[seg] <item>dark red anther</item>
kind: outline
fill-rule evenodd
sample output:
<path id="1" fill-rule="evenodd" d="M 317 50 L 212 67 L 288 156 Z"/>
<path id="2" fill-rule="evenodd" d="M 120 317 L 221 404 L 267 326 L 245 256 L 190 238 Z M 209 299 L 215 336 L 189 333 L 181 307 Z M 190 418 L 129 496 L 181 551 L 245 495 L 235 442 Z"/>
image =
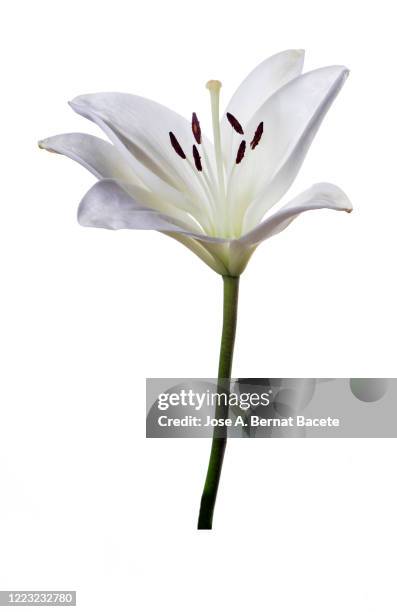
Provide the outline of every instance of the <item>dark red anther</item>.
<path id="1" fill-rule="evenodd" d="M 186 156 L 183 150 L 174 134 L 170 131 L 169 133 L 171 144 L 176 153 L 183 159 L 186 159 Z"/>
<path id="2" fill-rule="evenodd" d="M 263 131 L 264 125 L 262 121 L 258 126 L 255 132 L 253 139 L 250 144 L 252 151 L 258 145 L 263 133 Z"/>
<path id="3" fill-rule="evenodd" d="M 242 160 L 244 158 L 246 146 L 246 142 L 247 141 L 243 140 L 240 145 L 237 152 L 236 160 L 236 164 L 239 164 Z"/>
<path id="4" fill-rule="evenodd" d="M 243 128 L 235 116 L 228 112 L 226 115 L 229 122 L 236 132 L 240 134 L 244 134 Z"/>
<path id="5" fill-rule="evenodd" d="M 202 170 L 201 158 L 198 150 L 196 146 L 197 145 L 193 145 L 193 155 L 196 168 L 200 173 Z"/>
<path id="6" fill-rule="evenodd" d="M 201 129 L 199 121 L 197 115 L 193 111 L 192 118 L 192 131 L 197 144 L 201 144 Z"/>

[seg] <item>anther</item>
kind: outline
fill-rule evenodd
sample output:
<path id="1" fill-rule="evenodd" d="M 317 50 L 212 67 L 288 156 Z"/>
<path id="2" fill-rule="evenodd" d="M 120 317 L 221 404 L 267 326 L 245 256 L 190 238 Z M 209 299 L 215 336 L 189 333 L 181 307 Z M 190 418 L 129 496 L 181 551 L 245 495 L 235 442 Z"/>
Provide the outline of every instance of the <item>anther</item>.
<path id="1" fill-rule="evenodd" d="M 246 146 L 246 142 L 247 141 L 243 140 L 240 145 L 237 152 L 236 160 L 236 164 L 239 164 L 242 160 L 244 158 Z"/>
<path id="2" fill-rule="evenodd" d="M 251 149 L 253 150 L 259 143 L 261 139 L 263 132 L 263 127 L 264 125 L 262 121 L 258 126 L 255 132 L 253 139 L 250 144 Z"/>
<path id="3" fill-rule="evenodd" d="M 174 134 L 171 132 L 169 132 L 170 141 L 172 146 L 175 151 L 182 159 L 186 159 L 186 156 L 183 150 Z"/>
<path id="4" fill-rule="evenodd" d="M 201 144 L 201 129 L 199 121 L 197 115 L 193 111 L 192 118 L 192 131 L 197 144 Z"/>
<path id="5" fill-rule="evenodd" d="M 235 131 L 240 134 L 244 134 L 243 128 L 235 116 L 228 112 L 226 115 L 229 122 Z"/>
<path id="6" fill-rule="evenodd" d="M 193 145 L 193 155 L 196 168 L 200 173 L 202 170 L 201 158 L 198 150 L 196 146 L 197 145 Z"/>

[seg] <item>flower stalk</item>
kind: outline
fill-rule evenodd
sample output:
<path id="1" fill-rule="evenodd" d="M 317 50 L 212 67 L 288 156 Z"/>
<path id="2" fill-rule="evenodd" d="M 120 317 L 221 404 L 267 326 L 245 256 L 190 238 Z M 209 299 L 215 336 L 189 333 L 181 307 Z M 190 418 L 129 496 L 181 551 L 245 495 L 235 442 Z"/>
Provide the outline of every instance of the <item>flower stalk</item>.
<path id="1" fill-rule="evenodd" d="M 218 393 L 228 395 L 230 391 L 230 383 L 237 319 L 239 282 L 239 277 L 223 276 L 223 321 L 218 374 Z M 213 516 L 227 441 L 227 425 L 219 424 L 214 427 L 213 437 L 207 473 L 202 495 L 198 523 L 198 530 L 208 530 L 212 529 Z M 228 416 L 228 401 L 219 401 L 216 407 L 215 414 L 216 421 L 225 420 Z"/>

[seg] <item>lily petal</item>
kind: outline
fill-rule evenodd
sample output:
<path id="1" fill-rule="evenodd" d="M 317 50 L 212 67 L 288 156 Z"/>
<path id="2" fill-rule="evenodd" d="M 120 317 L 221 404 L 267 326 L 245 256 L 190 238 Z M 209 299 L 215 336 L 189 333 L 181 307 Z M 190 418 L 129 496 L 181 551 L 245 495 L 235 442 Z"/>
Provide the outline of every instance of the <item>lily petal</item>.
<path id="1" fill-rule="evenodd" d="M 147 229 L 161 231 L 190 231 L 190 227 L 184 227 L 175 220 L 163 213 L 147 206 L 128 193 L 117 181 L 105 179 L 96 183 L 86 194 L 81 201 L 78 210 L 78 220 L 81 225 L 89 227 L 95 227 L 115 230 L 122 229 Z"/>
<path id="2" fill-rule="evenodd" d="M 167 235 L 173 238 L 185 246 L 190 250 L 212 269 L 219 274 L 224 275 L 228 275 L 229 271 L 219 255 L 219 251 L 215 249 L 213 244 L 205 244 L 183 233 L 175 233 L 167 232 Z"/>
<path id="3" fill-rule="evenodd" d="M 117 230 L 122 229 L 155 230 L 169 235 L 186 246 L 218 273 L 223 274 L 228 273 L 225 266 L 218 254 L 226 240 L 208 237 L 194 230 L 192 223 L 186 222 L 149 207 L 142 202 L 147 198 L 146 203 L 151 203 L 152 194 L 146 193 L 138 187 L 134 187 L 134 196 L 127 192 L 130 186 L 120 184 L 113 180 L 106 179 L 97 182 L 86 194 L 80 203 L 78 211 L 78 221 L 82 226 Z"/>
<path id="4" fill-rule="evenodd" d="M 233 140 L 237 142 L 238 138 L 228 123 L 226 116 L 228 112 L 237 117 L 244 129 L 253 116 L 269 97 L 288 82 L 301 74 L 304 61 L 304 50 L 287 50 L 267 58 L 254 69 L 239 86 L 233 95 L 225 111 L 221 124 L 223 148 L 225 153 L 225 161 L 228 168 L 234 161 L 234 157 L 230 160 Z"/>
<path id="5" fill-rule="evenodd" d="M 194 232 L 204 230 L 194 217 L 165 199 L 144 188 L 143 184 L 133 172 L 130 165 L 123 154 L 112 144 L 89 134 L 71 133 L 51 137 L 39 142 L 39 147 L 49 151 L 65 155 L 82 165 L 100 179 L 110 178 L 121 182 L 125 191 L 144 205 L 171 216 L 190 227 Z"/>
<path id="6" fill-rule="evenodd" d="M 250 122 L 249 129 L 253 134 L 258 123 L 264 121 L 264 132 L 260 143 L 254 150 L 250 150 L 244 162 L 235 168 L 229 187 L 233 200 L 233 208 L 238 216 L 244 215 L 247 199 L 252 202 L 246 213 L 243 227 L 245 231 L 255 226 L 260 220 L 265 212 L 279 200 L 289 188 L 301 166 L 312 141 L 325 115 L 344 83 L 349 72 L 344 66 L 330 66 L 304 74 L 291 81 L 279 90 L 259 109 Z"/>
<path id="7" fill-rule="evenodd" d="M 48 151 L 64 155 L 79 163 L 87 169 L 99 179 L 110 178 L 136 184 L 141 184 L 138 178 L 133 172 L 130 165 L 127 163 L 125 158 L 114 145 L 95 136 L 82 133 L 68 133 L 50 137 L 39 142 L 39 147 Z"/>
<path id="8" fill-rule="evenodd" d="M 265 240 L 277 234 L 283 230 L 298 216 L 303 212 L 307 211 L 327 208 L 339 211 L 352 212 L 352 205 L 346 194 L 338 187 L 330 183 L 318 183 L 313 186 L 292 200 L 266 219 L 255 228 L 236 241 L 239 245 L 250 246 L 256 245 Z"/>
<path id="9" fill-rule="evenodd" d="M 147 187 L 168 199 L 172 198 L 175 203 L 179 200 L 180 206 L 187 206 L 183 201 L 187 193 L 191 201 L 191 210 L 201 208 L 207 197 L 199 180 L 198 174 L 187 161 L 178 157 L 170 144 L 169 131 L 174 133 L 186 155 L 190 155 L 192 143 L 191 125 L 186 119 L 164 106 L 143 97 L 120 93 L 99 93 L 79 96 L 69 104 L 78 113 L 93 121 L 103 129 L 111 141 L 128 154 L 134 171 Z M 212 157 L 212 145 L 206 140 L 206 150 Z"/>
<path id="10" fill-rule="evenodd" d="M 175 218 L 162 210 L 156 210 L 147 204 L 153 202 L 153 194 L 136 186 L 125 185 L 110 179 L 105 179 L 97 182 L 86 194 L 80 203 L 78 211 L 78 220 L 82 225 L 115 230 L 120 229 L 152 229 L 157 231 L 176 232 L 182 233 L 201 241 L 217 244 L 228 244 L 231 239 L 214 237 L 196 231 L 192 228 L 191 224 Z"/>

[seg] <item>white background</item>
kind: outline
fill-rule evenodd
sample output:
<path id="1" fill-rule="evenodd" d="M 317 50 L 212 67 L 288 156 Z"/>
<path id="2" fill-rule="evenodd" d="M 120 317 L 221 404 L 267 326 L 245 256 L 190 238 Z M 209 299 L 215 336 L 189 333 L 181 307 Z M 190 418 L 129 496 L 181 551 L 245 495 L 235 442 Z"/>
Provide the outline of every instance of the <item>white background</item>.
<path id="1" fill-rule="evenodd" d="M 209 118 L 208 93 L 203 85 L 210 78 L 222 79 L 224 101 L 249 71 L 266 56 L 287 48 L 307 48 L 306 69 L 343 62 L 352 70 L 350 77 L 323 124 L 290 196 L 321 180 L 335 182 L 348 193 L 356 210 L 351 216 L 323 210 L 300 217 L 289 229 L 260 247 L 243 275 L 234 374 L 241 376 L 396 377 L 395 271 L 397 206 L 395 193 L 396 89 L 395 21 L 392 2 L 294 1 L 195 2 L 50 1 L 5 3 L 1 20 L 2 127 L 1 304 L 0 589 L 77 589 L 80 611 L 225 610 L 332 612 L 396 611 L 397 599 L 392 583 L 396 551 L 396 440 L 236 440 L 228 448 L 213 532 L 196 532 L 195 523 L 209 449 L 209 440 L 145 440 L 145 376 L 215 376 L 221 313 L 221 279 L 181 245 L 159 234 L 82 229 L 75 220 L 79 200 L 95 179 L 75 163 L 37 149 L 37 139 L 67 131 L 97 132 L 94 125 L 73 113 L 66 102 L 78 94 L 96 91 L 128 91 L 156 99 L 187 116 L 195 110 L 205 123 Z"/>

